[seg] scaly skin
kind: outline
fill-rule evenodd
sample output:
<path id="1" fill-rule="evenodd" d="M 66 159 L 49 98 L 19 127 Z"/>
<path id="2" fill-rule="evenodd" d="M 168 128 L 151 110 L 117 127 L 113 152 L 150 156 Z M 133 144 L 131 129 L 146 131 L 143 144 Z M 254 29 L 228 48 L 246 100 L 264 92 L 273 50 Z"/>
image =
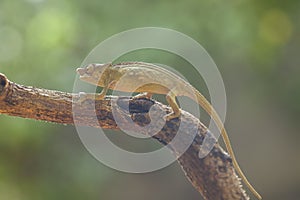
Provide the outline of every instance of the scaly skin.
<path id="1" fill-rule="evenodd" d="M 116 90 L 124 92 L 139 92 L 144 94 L 139 95 L 135 98 L 145 97 L 150 98 L 154 94 L 165 94 L 167 101 L 173 110 L 173 112 L 165 116 L 166 121 L 179 117 L 181 112 L 176 100 L 176 96 L 186 96 L 197 102 L 212 118 L 215 122 L 219 129 L 229 154 L 230 154 L 234 166 L 243 181 L 250 190 L 258 199 L 262 199 L 262 198 L 249 182 L 238 165 L 227 133 L 220 118 L 215 110 L 203 95 L 191 85 L 177 75 L 165 69 L 153 64 L 141 62 L 124 62 L 126 63 L 114 64 L 109 63 L 105 64 L 91 64 L 84 68 L 78 68 L 76 72 L 80 75 L 80 79 L 91 84 L 103 87 L 103 91 L 96 98 L 100 100 L 104 98 L 108 89 Z"/>

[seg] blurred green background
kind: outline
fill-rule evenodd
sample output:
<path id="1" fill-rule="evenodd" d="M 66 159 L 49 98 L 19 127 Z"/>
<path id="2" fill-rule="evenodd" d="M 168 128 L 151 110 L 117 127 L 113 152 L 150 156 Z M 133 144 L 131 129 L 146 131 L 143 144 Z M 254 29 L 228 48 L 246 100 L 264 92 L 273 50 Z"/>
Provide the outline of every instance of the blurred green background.
<path id="1" fill-rule="evenodd" d="M 299 123 L 300 117 L 300 30 L 300 1 L 279 1 L 239 0 L 221 1 L 217 0 L 207 1 L 194 0 L 150 1 L 142 0 L 116 1 L 90 0 L 86 1 L 48 0 L 0 0 L 0 72 L 6 74 L 9 79 L 20 84 L 71 92 L 75 78 L 75 70 L 91 50 L 100 42 L 112 35 L 131 28 L 150 26 L 170 28 L 187 34 L 204 46 L 216 63 L 223 77 L 227 95 L 227 110 L 226 125 L 238 160 L 245 174 L 265 199 L 298 199 L 300 195 L 300 162 L 299 158 L 300 148 Z M 67 199 L 150 199 L 203 199 L 185 177 L 177 163 L 156 172 L 145 174 L 128 174 L 115 171 L 103 165 L 92 157 L 82 145 L 74 127 L 35 121 L 0 115 L 1 136 L 0 143 L 0 200 Z M 173 66 L 188 77 L 193 75 L 183 65 L 183 61 L 175 56 L 167 56 L 146 52 L 129 56 L 133 60 L 152 62 L 160 62 Z M 207 95 L 206 90 L 197 85 L 195 86 Z M 193 85 L 198 83 L 197 78 L 190 81 Z"/>

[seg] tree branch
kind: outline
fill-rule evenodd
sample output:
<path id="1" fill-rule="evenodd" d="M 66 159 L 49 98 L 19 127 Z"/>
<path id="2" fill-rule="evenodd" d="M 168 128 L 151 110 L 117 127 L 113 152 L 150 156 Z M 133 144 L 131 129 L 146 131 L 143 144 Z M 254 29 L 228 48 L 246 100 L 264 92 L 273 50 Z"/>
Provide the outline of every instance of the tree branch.
<path id="1" fill-rule="evenodd" d="M 0 114 L 4 114 L 14 116 L 64 124 L 76 124 L 84 126 L 88 126 L 107 129 L 119 129 L 113 117 L 111 105 L 112 99 L 117 102 L 116 114 L 121 117 L 117 121 L 125 126 L 129 125 L 131 120 L 140 125 L 144 125 L 149 124 L 149 116 L 148 111 L 154 104 L 157 109 L 166 112 L 171 112 L 170 108 L 158 102 L 152 100 L 144 99 L 133 100 L 127 97 L 107 97 L 103 100 L 92 103 L 93 99 L 89 99 L 83 103 L 74 103 L 72 106 L 72 99 L 79 99 L 78 94 L 72 94 L 63 92 L 37 88 L 28 86 L 23 86 L 12 82 L 7 79 L 5 75 L 0 74 Z M 204 199 L 215 200 L 245 200 L 249 198 L 243 189 L 232 165 L 231 159 L 225 151 L 216 143 L 210 153 L 204 158 L 200 159 L 198 156 L 199 150 L 205 136 L 210 136 L 213 143 L 216 140 L 203 124 L 198 119 L 183 110 L 181 118 L 168 121 L 160 131 L 152 137 L 156 139 L 161 143 L 166 145 L 173 139 L 177 132 L 179 125 L 184 125 L 185 127 L 187 138 L 193 135 L 193 130 L 188 127 L 198 127 L 198 132 L 192 143 L 184 154 L 178 160 L 186 175 L 192 184 L 202 195 Z M 161 117 L 156 110 L 153 113 L 154 117 Z M 95 109 L 98 121 L 94 121 L 95 115 Z M 156 127 L 149 127 L 149 133 Z M 129 112 L 125 109 L 129 103 Z M 172 148 L 173 153 L 179 153 Z M 73 111 L 77 112 L 73 117 Z"/>

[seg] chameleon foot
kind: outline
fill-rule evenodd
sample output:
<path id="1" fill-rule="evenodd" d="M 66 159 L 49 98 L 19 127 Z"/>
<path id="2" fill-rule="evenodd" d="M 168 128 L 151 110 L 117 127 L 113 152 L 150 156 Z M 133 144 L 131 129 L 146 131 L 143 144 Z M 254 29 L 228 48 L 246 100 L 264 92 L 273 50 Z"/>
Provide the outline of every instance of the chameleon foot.
<path id="1" fill-rule="evenodd" d="M 144 92 L 146 93 L 142 93 L 132 97 L 133 100 L 142 99 L 151 99 L 153 94 L 148 92 Z"/>
<path id="2" fill-rule="evenodd" d="M 177 113 L 179 114 L 173 112 L 171 113 L 170 113 L 164 116 L 163 118 L 167 121 L 169 121 L 175 118 L 176 118 L 180 117 L 181 113 Z"/>
<path id="3" fill-rule="evenodd" d="M 78 94 L 79 98 L 75 101 L 80 104 L 80 105 L 84 103 L 83 102 L 87 100 L 88 98 L 86 93 L 84 92 L 79 92 L 79 96 Z"/>
<path id="4" fill-rule="evenodd" d="M 106 94 L 99 93 L 101 94 L 96 94 L 96 95 L 92 93 L 86 94 L 88 93 L 83 92 L 79 92 L 79 99 L 76 101 L 80 104 L 81 104 L 87 100 L 94 100 L 92 101 L 100 100 L 104 99 L 105 95 Z"/>

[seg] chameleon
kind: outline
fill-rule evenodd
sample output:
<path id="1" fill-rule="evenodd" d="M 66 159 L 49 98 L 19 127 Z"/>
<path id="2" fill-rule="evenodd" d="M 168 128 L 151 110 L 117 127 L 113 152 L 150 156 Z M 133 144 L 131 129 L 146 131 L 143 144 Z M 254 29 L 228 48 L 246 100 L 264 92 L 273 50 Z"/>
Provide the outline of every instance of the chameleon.
<path id="1" fill-rule="evenodd" d="M 124 92 L 137 92 L 142 94 L 135 96 L 139 98 L 151 98 L 153 94 L 161 94 L 166 95 L 166 99 L 173 111 L 163 117 L 167 120 L 171 120 L 180 117 L 181 111 L 176 101 L 176 96 L 185 96 L 197 102 L 212 118 L 216 124 L 220 132 L 232 161 L 234 167 L 240 176 L 242 180 L 249 189 L 258 199 L 263 199 L 260 195 L 249 182 L 239 166 L 232 148 L 229 137 L 219 116 L 208 100 L 196 89 L 189 83 L 174 73 L 159 66 L 154 64 L 142 62 L 126 62 L 115 64 L 110 63 L 100 64 L 89 64 L 83 68 L 79 68 L 76 70 L 79 75 L 80 80 L 98 86 L 103 87 L 102 91 L 95 98 L 98 100 L 103 100 L 109 88 L 113 91 L 119 80 L 123 83 L 118 85 L 117 90 Z M 140 87 L 136 88 L 138 84 Z"/>

